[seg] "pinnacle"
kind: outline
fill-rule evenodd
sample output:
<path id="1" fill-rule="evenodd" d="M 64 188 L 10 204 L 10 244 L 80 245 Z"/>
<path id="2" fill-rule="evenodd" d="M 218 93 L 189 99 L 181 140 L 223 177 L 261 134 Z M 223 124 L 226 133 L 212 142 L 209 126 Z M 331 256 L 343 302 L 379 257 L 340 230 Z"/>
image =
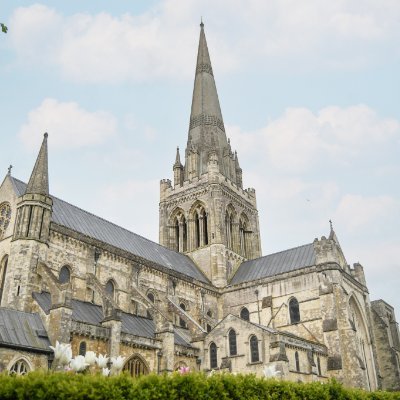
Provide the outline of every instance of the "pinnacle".
<path id="1" fill-rule="evenodd" d="M 39 153 L 34 167 L 26 189 L 25 193 L 36 194 L 49 195 L 48 170 L 48 157 L 47 140 L 49 134 L 45 133 Z"/>

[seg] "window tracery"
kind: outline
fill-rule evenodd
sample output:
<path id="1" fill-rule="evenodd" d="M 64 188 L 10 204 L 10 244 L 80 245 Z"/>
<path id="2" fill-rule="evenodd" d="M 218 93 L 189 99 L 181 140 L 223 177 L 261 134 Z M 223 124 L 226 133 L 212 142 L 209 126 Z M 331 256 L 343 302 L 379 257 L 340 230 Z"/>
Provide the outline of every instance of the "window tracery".
<path id="1" fill-rule="evenodd" d="M 12 366 L 9 371 L 11 373 L 9 374 L 24 375 L 29 372 L 29 368 L 27 364 L 24 360 L 17 360 Z"/>
<path id="2" fill-rule="evenodd" d="M 150 372 L 144 361 L 137 355 L 132 357 L 126 362 L 126 363 L 123 369 L 124 371 L 128 371 L 131 376 L 134 377 L 138 377 L 142 375 L 146 375 Z"/>
<path id="3" fill-rule="evenodd" d="M 250 319 L 249 314 L 249 310 L 245 307 L 243 307 L 240 312 L 240 318 L 242 318 L 244 320 L 249 321 Z"/>

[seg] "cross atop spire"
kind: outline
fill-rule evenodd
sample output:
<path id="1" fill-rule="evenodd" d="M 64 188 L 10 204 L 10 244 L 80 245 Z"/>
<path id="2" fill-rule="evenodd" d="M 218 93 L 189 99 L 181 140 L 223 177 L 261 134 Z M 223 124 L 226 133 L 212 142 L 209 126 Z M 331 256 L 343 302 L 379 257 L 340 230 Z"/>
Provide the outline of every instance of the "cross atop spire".
<path id="1" fill-rule="evenodd" d="M 47 140 L 49 134 L 45 133 L 39 153 L 34 167 L 26 189 L 26 194 L 40 194 L 47 195 L 49 194 L 48 171 L 48 157 Z"/>
<path id="2" fill-rule="evenodd" d="M 13 166 L 10 164 L 8 168 L 8 172 L 7 175 L 11 176 L 11 173 Z"/>

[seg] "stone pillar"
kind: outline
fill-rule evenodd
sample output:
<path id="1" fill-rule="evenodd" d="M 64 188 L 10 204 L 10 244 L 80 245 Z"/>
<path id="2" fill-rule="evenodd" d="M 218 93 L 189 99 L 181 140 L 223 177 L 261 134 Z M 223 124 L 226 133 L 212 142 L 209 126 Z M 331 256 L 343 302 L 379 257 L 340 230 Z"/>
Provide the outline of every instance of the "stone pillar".
<path id="1" fill-rule="evenodd" d="M 179 224 L 179 246 L 178 250 L 179 252 L 183 252 L 184 250 L 184 223 L 180 221 Z"/>
<path id="2" fill-rule="evenodd" d="M 62 343 L 70 343 L 70 338 L 72 318 L 72 307 L 68 304 L 63 304 L 61 305 L 54 305 L 50 310 L 48 329 L 48 333 L 49 337 L 51 343 L 54 344 L 57 340 Z"/>
<path id="3" fill-rule="evenodd" d="M 111 357 L 117 357 L 120 353 L 121 329 L 121 325 L 120 312 L 116 312 L 115 314 L 107 318 L 102 321 L 102 326 L 110 328 L 110 332 L 109 347 L 108 352 Z"/>
<path id="4" fill-rule="evenodd" d="M 233 248 L 232 250 L 238 254 L 240 254 L 240 249 L 239 230 L 239 223 L 236 223 L 236 222 L 232 224 L 233 230 Z"/>
<path id="5" fill-rule="evenodd" d="M 161 363 L 160 372 L 173 372 L 174 362 L 175 362 L 174 341 L 174 331 L 173 326 L 171 322 L 166 322 L 162 328 L 156 331 L 156 338 L 161 340 L 162 346 L 162 356 L 160 360 Z"/>
<path id="6" fill-rule="evenodd" d="M 188 219 L 188 233 L 187 231 L 188 239 L 188 251 L 190 251 L 194 250 L 194 233 L 195 227 L 194 220 L 192 219 Z"/>

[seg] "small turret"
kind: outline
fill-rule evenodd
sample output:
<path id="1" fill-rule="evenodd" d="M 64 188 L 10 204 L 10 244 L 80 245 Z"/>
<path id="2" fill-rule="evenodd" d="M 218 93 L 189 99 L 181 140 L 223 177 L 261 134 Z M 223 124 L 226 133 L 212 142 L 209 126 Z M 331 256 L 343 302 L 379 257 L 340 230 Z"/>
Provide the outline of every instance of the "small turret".
<path id="1" fill-rule="evenodd" d="M 174 178 L 174 186 L 178 186 L 177 185 L 181 186 L 183 185 L 184 175 L 184 168 L 182 164 L 181 163 L 180 158 L 179 147 L 177 147 L 176 158 L 175 162 L 173 166 Z"/>
<path id="2" fill-rule="evenodd" d="M 43 242 L 47 242 L 49 236 L 50 224 L 53 203 L 49 193 L 48 164 L 48 155 L 47 142 L 48 134 L 45 132 L 43 141 L 34 167 L 25 192 L 17 206 L 17 220 L 14 235 L 14 240 L 19 239 L 34 239 Z"/>
<path id="3" fill-rule="evenodd" d="M 235 150 L 235 164 L 236 178 L 236 182 L 238 186 L 238 187 L 243 188 L 242 174 L 242 170 L 239 164 L 237 152 Z"/>

